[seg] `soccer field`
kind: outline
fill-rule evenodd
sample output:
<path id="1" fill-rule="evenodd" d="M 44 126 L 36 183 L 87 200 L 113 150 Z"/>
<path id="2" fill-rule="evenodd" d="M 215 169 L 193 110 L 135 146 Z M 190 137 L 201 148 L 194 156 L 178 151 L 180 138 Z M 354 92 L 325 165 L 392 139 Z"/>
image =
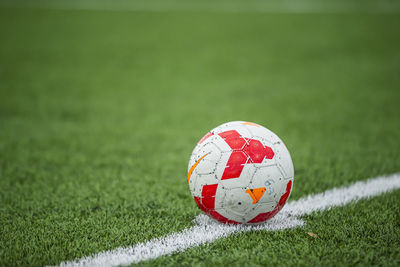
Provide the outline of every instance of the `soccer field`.
<path id="1" fill-rule="evenodd" d="M 290 151 L 295 169 L 294 187 L 288 203 L 337 187 L 346 187 L 369 178 L 400 172 L 400 3 L 396 1 L 327 1 L 326 5 L 313 1 L 226 2 L 174 1 L 127 2 L 53 0 L 49 1 L 0 2 L 0 266 L 33 266 L 54 265 L 122 247 L 129 247 L 157 238 L 163 238 L 192 227 L 201 212 L 190 194 L 187 182 L 187 166 L 192 150 L 200 138 L 211 129 L 225 122 L 234 120 L 253 121 L 266 127 L 281 137 Z M 264 266 L 315 266 L 361 265 L 400 266 L 400 189 L 394 191 L 323 211 L 304 213 L 301 226 L 277 231 L 239 231 L 204 244 L 140 262 L 137 265 Z"/>

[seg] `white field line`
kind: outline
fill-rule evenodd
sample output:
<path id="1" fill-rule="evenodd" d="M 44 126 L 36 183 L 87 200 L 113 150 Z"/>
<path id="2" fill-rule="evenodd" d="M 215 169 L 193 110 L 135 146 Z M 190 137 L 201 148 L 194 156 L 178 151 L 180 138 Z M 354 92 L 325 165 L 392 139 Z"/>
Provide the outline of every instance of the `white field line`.
<path id="1" fill-rule="evenodd" d="M 361 199 L 368 198 L 392 191 L 396 189 L 400 189 L 400 172 L 389 176 L 382 176 L 363 181 L 358 182 L 348 187 L 335 188 L 319 194 L 313 195 L 294 201 L 289 202 L 280 213 L 266 223 L 255 226 L 231 225 L 224 225 L 216 222 L 205 215 L 198 215 L 195 220 L 196 225 L 177 233 L 172 234 L 164 237 L 154 239 L 128 247 L 123 247 L 75 260 L 61 263 L 60 266 L 110 266 L 127 265 L 138 262 L 153 259 L 176 252 L 178 252 L 216 240 L 237 232 L 260 230 L 274 231 L 297 227 L 304 225 L 304 221 L 298 218 L 300 216 L 313 213 L 313 212 L 326 210 L 336 206 L 342 206 L 351 202 L 355 202 Z"/>
<path id="2" fill-rule="evenodd" d="M 363 1 L 361 6 L 359 3 L 351 1 L 333 0 L 329 1 L 309 0 L 266 1 L 182 1 L 125 1 L 95 0 L 43 0 L 31 1 L 27 0 L 23 1 L 7 0 L 0 1 L 0 6 L 6 7 L 25 8 L 48 9 L 71 10 L 92 10 L 115 11 L 138 11 L 161 12 L 200 12 L 223 13 L 286 13 L 290 14 L 295 13 L 303 14 L 314 13 L 318 14 L 333 13 L 355 13 L 359 12 L 374 13 L 400 13 L 400 4 L 392 1 L 382 0 Z"/>

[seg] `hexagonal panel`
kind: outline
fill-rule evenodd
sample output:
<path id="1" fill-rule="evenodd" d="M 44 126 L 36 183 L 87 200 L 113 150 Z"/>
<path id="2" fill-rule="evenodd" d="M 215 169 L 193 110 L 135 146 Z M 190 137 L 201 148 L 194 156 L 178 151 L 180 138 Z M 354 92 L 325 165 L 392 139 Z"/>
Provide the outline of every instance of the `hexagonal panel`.
<path id="1" fill-rule="evenodd" d="M 280 141 L 279 137 L 271 131 L 261 126 L 260 127 L 254 126 L 247 126 L 248 130 L 250 131 L 253 138 L 256 137 L 260 137 L 260 138 L 268 140 L 268 142 L 274 143 L 278 141 Z"/>
<path id="2" fill-rule="evenodd" d="M 235 213 L 243 216 L 249 208 L 253 205 L 252 202 L 253 202 L 251 197 L 246 193 L 245 192 L 246 189 L 240 188 L 236 188 L 234 189 L 230 189 L 226 190 L 225 197 L 223 203 L 223 208 L 227 210 L 229 210 L 235 212 Z"/>
<path id="3" fill-rule="evenodd" d="M 279 170 L 276 165 L 272 166 L 262 167 L 257 168 L 249 185 L 250 188 L 256 188 L 265 187 L 266 191 L 259 201 L 259 203 L 263 203 L 272 202 L 276 203 L 278 202 L 283 190 L 286 183 L 282 174 Z"/>
<path id="4" fill-rule="evenodd" d="M 207 143 L 201 148 L 196 156 L 195 155 L 196 165 L 194 171 L 198 174 L 209 174 L 214 173 L 217 167 L 218 162 L 219 162 L 221 157 L 221 153 L 219 149 L 214 145 L 211 143 Z"/>
<path id="5" fill-rule="evenodd" d="M 276 155 L 275 157 L 275 161 L 279 166 L 284 175 L 285 179 L 289 179 L 293 178 L 294 174 L 294 169 L 291 157 L 289 152 L 283 142 L 280 141 L 275 144 L 274 145 L 274 150 Z"/>

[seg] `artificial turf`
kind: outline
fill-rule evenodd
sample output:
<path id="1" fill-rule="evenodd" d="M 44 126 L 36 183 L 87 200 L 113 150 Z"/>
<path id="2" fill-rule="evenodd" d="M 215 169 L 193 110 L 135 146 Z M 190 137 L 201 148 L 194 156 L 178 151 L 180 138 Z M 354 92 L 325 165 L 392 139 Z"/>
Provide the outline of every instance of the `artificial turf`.
<path id="1" fill-rule="evenodd" d="M 0 264 L 17 266 L 55 264 L 105 250 L 134 244 L 190 227 L 195 216 L 200 213 L 188 190 L 186 172 L 190 154 L 197 141 L 210 129 L 226 121 L 237 120 L 253 121 L 265 126 L 280 136 L 288 147 L 295 165 L 294 199 L 367 178 L 400 171 L 400 36 L 400 16 L 396 13 L 334 13 L 330 14 L 242 13 L 195 11 L 140 11 L 62 10 L 1 7 L 0 16 Z M 141 263 L 145 265 L 279 265 L 400 265 L 400 196 L 399 191 L 306 217 L 306 227 L 279 232 L 255 232 L 243 233 L 176 254 Z M 319 238 L 308 237 L 307 232 L 314 232 Z"/>

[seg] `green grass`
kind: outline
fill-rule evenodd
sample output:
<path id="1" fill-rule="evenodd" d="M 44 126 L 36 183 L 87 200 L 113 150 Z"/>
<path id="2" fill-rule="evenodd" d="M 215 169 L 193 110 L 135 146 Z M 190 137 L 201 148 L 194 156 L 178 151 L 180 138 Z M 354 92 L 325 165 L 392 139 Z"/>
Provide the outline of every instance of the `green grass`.
<path id="1" fill-rule="evenodd" d="M 181 230 L 192 225 L 193 218 L 200 213 L 189 192 L 186 174 L 190 153 L 199 138 L 210 129 L 226 121 L 245 120 L 257 122 L 277 133 L 290 149 L 295 167 L 295 182 L 291 200 L 337 186 L 348 185 L 355 181 L 400 171 L 400 56 L 400 15 L 359 13 L 339 14 L 292 14 L 193 12 L 128 12 L 0 8 L 0 265 L 37 265 L 54 264 L 104 250 L 133 244 Z M 142 263 L 146 265 L 244 265 L 400 265 L 400 196 L 399 191 L 306 217 L 307 225 L 303 228 L 279 232 L 259 232 L 243 233 L 177 254 Z M 317 240 L 307 236 L 308 230 L 318 235 Z"/>

